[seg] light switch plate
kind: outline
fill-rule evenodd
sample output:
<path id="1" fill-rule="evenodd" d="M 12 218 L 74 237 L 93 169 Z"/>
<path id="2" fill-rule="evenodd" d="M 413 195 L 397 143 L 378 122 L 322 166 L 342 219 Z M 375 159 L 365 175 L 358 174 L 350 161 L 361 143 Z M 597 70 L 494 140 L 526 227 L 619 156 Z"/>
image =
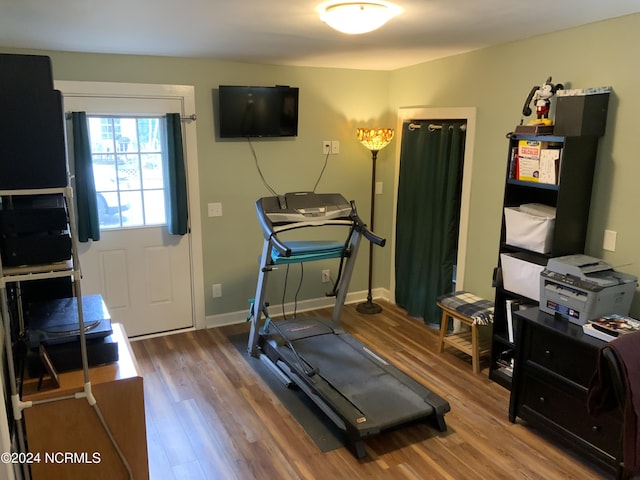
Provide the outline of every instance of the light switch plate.
<path id="1" fill-rule="evenodd" d="M 222 204 L 218 202 L 214 203 L 208 203 L 208 217 L 218 217 L 222 216 Z"/>
<path id="2" fill-rule="evenodd" d="M 615 252 L 616 248 L 617 232 L 609 230 L 605 230 L 604 233 L 603 245 L 603 249 L 608 251 Z"/>

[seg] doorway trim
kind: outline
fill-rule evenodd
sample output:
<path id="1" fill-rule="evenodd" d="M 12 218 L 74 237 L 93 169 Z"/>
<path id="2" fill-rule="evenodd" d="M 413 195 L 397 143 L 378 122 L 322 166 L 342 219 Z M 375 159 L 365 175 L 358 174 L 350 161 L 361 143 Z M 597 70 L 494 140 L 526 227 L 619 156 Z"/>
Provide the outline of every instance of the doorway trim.
<path id="1" fill-rule="evenodd" d="M 468 239 L 471 182 L 473 167 L 473 157 L 475 137 L 477 108 L 472 107 L 434 108 L 426 107 L 399 107 L 398 112 L 396 130 L 398 134 L 398 140 L 395 144 L 395 150 L 393 212 L 392 226 L 393 230 L 391 246 L 390 273 L 390 299 L 395 304 L 395 296 L 396 278 L 395 267 L 397 207 L 399 183 L 400 160 L 403 126 L 404 122 L 411 120 L 419 121 L 440 120 L 465 120 L 467 124 L 466 134 L 461 198 L 460 219 L 458 242 L 456 285 L 458 290 L 464 288 L 466 258 Z"/>
<path id="2" fill-rule="evenodd" d="M 206 328 L 205 313 L 203 259 L 198 161 L 195 108 L 195 87 L 188 85 L 170 85 L 127 83 L 79 81 L 62 81 L 56 80 L 53 87 L 61 91 L 63 95 L 71 96 L 137 98 L 178 98 L 182 103 L 183 111 L 179 113 L 185 118 L 182 127 L 184 138 L 184 148 L 186 153 L 187 171 L 189 218 L 189 232 L 191 267 L 191 291 L 193 323 L 196 330 Z"/>

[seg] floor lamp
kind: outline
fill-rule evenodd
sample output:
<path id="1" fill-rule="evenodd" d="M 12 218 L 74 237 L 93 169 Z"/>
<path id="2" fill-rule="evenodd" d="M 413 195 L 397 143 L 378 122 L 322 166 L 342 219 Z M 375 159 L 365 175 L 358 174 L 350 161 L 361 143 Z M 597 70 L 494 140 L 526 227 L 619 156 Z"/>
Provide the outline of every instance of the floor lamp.
<path id="1" fill-rule="evenodd" d="M 375 193 L 376 181 L 376 162 L 378 152 L 389 144 L 394 136 L 394 130 L 386 128 L 370 129 L 358 128 L 356 132 L 357 137 L 365 147 L 371 151 L 372 155 L 371 205 L 370 220 L 369 229 L 374 232 Z M 373 243 L 369 242 L 369 249 L 368 293 L 366 302 L 358 304 L 356 310 L 361 313 L 368 314 L 380 313 L 383 309 L 377 304 L 372 302 L 372 283 L 373 261 Z"/>

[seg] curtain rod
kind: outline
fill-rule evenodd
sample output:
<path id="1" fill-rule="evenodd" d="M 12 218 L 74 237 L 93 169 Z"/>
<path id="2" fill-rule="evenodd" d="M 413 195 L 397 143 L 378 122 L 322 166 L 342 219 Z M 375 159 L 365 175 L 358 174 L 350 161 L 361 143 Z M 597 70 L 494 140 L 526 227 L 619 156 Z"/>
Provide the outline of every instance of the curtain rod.
<path id="1" fill-rule="evenodd" d="M 431 123 L 433 124 L 429 124 L 428 129 L 431 131 L 440 130 L 442 129 L 442 125 L 435 124 Z M 409 125 L 409 130 L 414 130 L 419 129 L 421 128 L 421 124 L 416 124 L 412 122 Z M 466 123 L 460 125 L 460 130 L 462 131 L 466 131 L 466 127 L 467 127 Z M 454 126 L 450 126 L 451 129 Z"/>
<path id="2" fill-rule="evenodd" d="M 197 120 L 197 116 L 196 114 L 192 114 L 187 116 L 182 116 L 180 117 L 182 121 L 195 121 Z M 120 115 L 109 115 L 109 117 L 130 118 L 144 118 L 142 117 L 134 116 Z M 66 112 L 65 115 L 66 120 L 70 120 L 72 117 L 72 112 Z"/>

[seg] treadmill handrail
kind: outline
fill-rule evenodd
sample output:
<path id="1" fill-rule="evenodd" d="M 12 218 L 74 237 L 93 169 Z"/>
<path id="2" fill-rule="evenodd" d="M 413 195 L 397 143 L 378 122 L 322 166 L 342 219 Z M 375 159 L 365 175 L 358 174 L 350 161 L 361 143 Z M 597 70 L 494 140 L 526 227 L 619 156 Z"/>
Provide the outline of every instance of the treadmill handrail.
<path id="1" fill-rule="evenodd" d="M 283 242 L 279 240 L 275 232 L 269 238 L 272 247 L 276 249 L 281 256 L 286 257 L 290 257 L 292 253 L 292 249 Z"/>
<path id="2" fill-rule="evenodd" d="M 377 235 L 371 231 L 363 225 L 360 230 L 363 236 L 372 243 L 373 243 L 378 246 L 383 247 L 384 247 L 386 243 L 386 239 Z"/>
<path id="3" fill-rule="evenodd" d="M 352 209 L 348 220 L 344 218 L 338 219 L 334 219 L 318 222 L 296 222 L 274 226 L 272 222 L 258 209 L 258 217 L 260 224 L 265 236 L 271 243 L 281 256 L 290 257 L 292 253 L 292 249 L 284 242 L 277 237 L 278 233 L 290 230 L 302 228 L 322 226 L 350 226 L 372 243 L 383 248 L 386 243 L 386 239 L 377 235 L 367 228 L 366 225 L 359 216 L 355 207 L 355 202 L 351 200 Z"/>
<path id="4" fill-rule="evenodd" d="M 279 224 L 274 225 L 269 229 L 273 233 L 279 233 L 290 230 L 312 227 L 337 226 L 352 226 L 354 223 L 350 217 L 345 217 L 340 219 L 336 219 L 319 221 L 314 221 Z"/>
<path id="5" fill-rule="evenodd" d="M 356 231 L 364 236 L 370 242 L 378 246 L 384 247 L 386 243 L 386 239 L 377 235 L 368 229 L 361 219 L 355 214 L 351 214 L 351 220 L 332 220 L 321 223 L 321 226 L 352 226 Z M 273 246 L 282 257 L 290 257 L 292 253 L 292 249 L 288 245 L 278 238 L 278 233 L 289 230 L 318 226 L 320 224 L 303 223 L 305 224 L 289 224 L 273 228 L 271 228 L 271 232 L 268 238 Z"/>
<path id="6" fill-rule="evenodd" d="M 355 201 L 350 201 L 352 208 L 350 216 L 354 223 L 355 229 L 360 233 L 368 240 L 372 243 L 379 246 L 384 247 L 386 243 L 386 239 L 377 235 L 367 228 L 366 225 L 359 216 L 355 205 Z"/>

